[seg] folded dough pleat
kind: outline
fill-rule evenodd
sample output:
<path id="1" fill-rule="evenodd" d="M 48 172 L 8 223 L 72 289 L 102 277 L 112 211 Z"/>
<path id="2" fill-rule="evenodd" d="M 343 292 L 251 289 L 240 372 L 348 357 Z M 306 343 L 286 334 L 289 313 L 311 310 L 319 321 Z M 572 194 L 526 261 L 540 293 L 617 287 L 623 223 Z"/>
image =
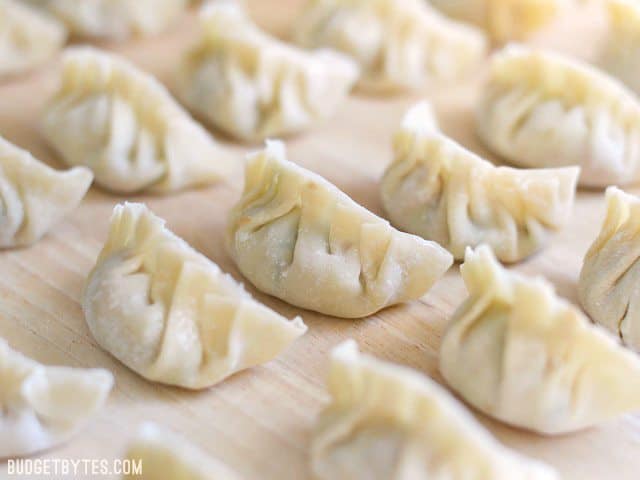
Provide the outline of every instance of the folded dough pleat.
<path id="1" fill-rule="evenodd" d="M 560 477 L 553 469 L 540 462 L 522 456 L 506 448 L 493 438 L 454 397 L 430 379 L 408 368 L 385 362 L 359 352 L 356 342 L 349 340 L 332 351 L 328 382 L 331 403 L 320 415 L 313 436 L 311 450 L 312 469 L 317 478 L 323 480 L 429 480 L 437 478 L 451 480 L 555 480 Z"/>
<path id="2" fill-rule="evenodd" d="M 323 178 L 287 160 L 284 143 L 272 141 L 267 143 L 266 149 L 249 157 L 246 169 L 245 189 L 242 198 L 230 213 L 227 237 L 228 249 L 243 275 L 259 289 L 297 306 L 343 318 L 358 318 L 372 314 L 388 306 L 418 298 L 426 293 L 453 263 L 451 255 L 435 243 L 395 230 L 384 220 L 365 209 Z"/>
<path id="3" fill-rule="evenodd" d="M 88 279 L 83 301 L 83 307 L 88 325 L 94 337 L 102 347 L 127 366 L 147 379 L 193 389 L 205 388 L 220 382 L 232 374 L 273 359 L 307 331 L 300 317 L 290 321 L 253 299 L 239 283 L 165 227 L 164 221 L 152 214 L 144 205 L 125 203 L 114 208 L 109 236 Z"/>
<path id="4" fill-rule="evenodd" d="M 42 365 L 12 349 L 4 339 L 0 338 L 0 459 L 27 456 L 60 445 L 74 436 L 105 403 L 113 384 L 113 377 L 109 371 L 101 369 L 87 369 L 63 367 L 55 367 Z"/>
<path id="5" fill-rule="evenodd" d="M 443 337 L 440 355 L 440 370 L 449 385 L 469 403 L 483 412 L 509 424 L 549 435 L 567 433 L 590 427 L 627 413 L 640 410 L 640 358 L 622 346 L 604 330 L 590 323 L 580 310 L 557 296 L 552 286 L 541 277 L 528 278 L 506 270 L 497 262 L 489 247 L 483 246 L 474 251 L 470 249 L 460 270 L 470 296 L 454 314 Z"/>

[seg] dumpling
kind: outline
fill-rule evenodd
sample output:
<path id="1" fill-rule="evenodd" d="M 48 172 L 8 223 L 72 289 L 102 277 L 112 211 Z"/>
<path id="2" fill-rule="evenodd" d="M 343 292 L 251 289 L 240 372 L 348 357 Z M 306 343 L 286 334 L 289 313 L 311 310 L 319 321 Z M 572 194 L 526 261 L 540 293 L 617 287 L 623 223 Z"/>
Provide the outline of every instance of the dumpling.
<path id="1" fill-rule="evenodd" d="M 14 0 L 1 0 L 0 5 L 0 77 L 20 73 L 35 67 L 52 57 L 63 45 L 66 39 L 66 31 L 63 25 L 35 9 Z"/>
<path id="2" fill-rule="evenodd" d="M 333 115 L 348 94 L 358 77 L 358 68 L 352 60 L 336 52 L 325 50 L 306 52 L 268 36 L 257 28 L 239 6 L 231 2 L 214 2 L 202 9 L 201 17 L 202 34 L 198 45 L 186 54 L 179 71 L 178 90 L 185 104 L 198 115 L 228 134 L 245 141 L 259 141 L 269 137 L 301 132 Z"/>
<path id="3" fill-rule="evenodd" d="M 130 475 L 125 475 L 123 479 L 157 480 L 240 480 L 239 476 L 225 465 L 177 435 L 152 423 L 145 423 L 140 428 L 136 437 L 128 447 L 126 457 L 132 467 Z M 140 466 L 141 472 L 133 469 L 133 465 Z"/>
<path id="4" fill-rule="evenodd" d="M 188 6 L 188 0 L 26 0 L 31 4 L 45 9 L 65 23 L 75 36 L 115 40 L 123 40 L 131 36 L 155 34 L 162 31 L 178 18 Z"/>
<path id="5" fill-rule="evenodd" d="M 311 458 L 313 473 L 321 480 L 514 480 L 558 480 L 559 476 L 551 467 L 507 449 L 491 436 L 456 399 L 429 378 L 408 368 L 388 363 L 358 352 L 356 343 L 350 340 L 333 349 L 328 381 L 331 404 L 321 413 L 312 439 Z"/>
<path id="6" fill-rule="evenodd" d="M 61 87 L 46 109 L 43 127 L 45 137 L 68 165 L 85 165 L 92 169 L 99 185 L 114 192 L 129 193 L 144 191 L 167 193 L 190 187 L 205 185 L 226 178 L 231 167 L 229 155 L 174 101 L 163 85 L 122 58 L 91 48 L 72 48 L 65 53 Z"/>
<path id="7" fill-rule="evenodd" d="M 0 338 L 0 459 L 28 456 L 64 443 L 77 433 L 105 403 L 113 384 L 113 376 L 109 371 L 101 369 L 88 369 L 64 367 L 55 367 L 42 365 L 12 349 L 4 339 Z"/>
<path id="8" fill-rule="evenodd" d="M 164 221 L 154 215 L 142 204 L 126 203 L 115 207 L 108 238 L 88 279 L 83 298 L 83 308 L 90 331 L 101 346 L 124 364 L 147 379 L 191 389 L 199 389 L 211 386 L 244 369 L 267 362 L 277 356 L 307 330 L 300 317 L 290 321 L 253 299 L 239 283 L 165 227 Z"/>
<path id="9" fill-rule="evenodd" d="M 351 318 L 365 317 L 389 306 L 420 297 L 447 271 L 453 261 L 451 255 L 437 244 L 393 229 L 387 222 L 365 209 L 323 178 L 287 160 L 284 144 L 273 141 L 267 143 L 266 149 L 250 156 L 246 168 L 244 193 L 238 204 L 231 210 L 227 235 L 229 252 L 243 275 L 260 290 L 299 307 L 338 317 Z"/>
<path id="10" fill-rule="evenodd" d="M 609 12 L 610 30 L 602 52 L 599 63 L 605 70 L 621 80 L 637 93 L 640 93 L 640 48 L 637 47 L 640 43 L 640 5 L 637 0 L 607 0 L 607 7 Z"/>
<path id="11" fill-rule="evenodd" d="M 512 45 L 495 54 L 491 62 L 488 82 L 484 89 L 477 116 L 477 126 L 480 137 L 490 149 L 514 164 L 525 167 L 555 167 L 573 165 L 581 166 L 580 185 L 592 187 L 604 187 L 614 183 L 627 184 L 640 181 L 640 102 L 636 96 L 619 82 L 594 68 L 575 60 L 554 53 Z"/>
<path id="12" fill-rule="evenodd" d="M 611 187 L 606 191 L 607 205 L 607 213 L 601 231 L 586 255 L 580 277 L 578 287 L 581 304 L 592 320 L 608 329 L 621 339 L 624 344 L 640 352 L 640 255 L 640 245 L 638 241 L 640 229 L 640 198 L 625 193 L 615 187 Z"/>
<path id="13" fill-rule="evenodd" d="M 0 137 L 0 249 L 27 246 L 38 241 L 65 216 L 79 205 L 91 184 L 93 177 L 90 171 L 84 167 L 75 167 L 67 171 L 57 171 L 35 159 L 28 151 L 21 149 Z"/>
<path id="14" fill-rule="evenodd" d="M 309 48 L 330 47 L 352 56 L 358 63 L 363 71 L 360 85 L 362 89 L 380 93 L 421 88 L 434 81 L 447 81 L 463 79 L 477 68 L 486 55 L 487 43 L 484 34 L 477 28 L 449 20 L 434 9 L 424 0 L 310 0 L 303 14 L 296 24 L 295 39 L 299 44 Z"/>
<path id="15" fill-rule="evenodd" d="M 481 411 L 511 425 L 550 435 L 568 433 L 592 426 L 629 412 L 640 410 L 640 358 L 617 343 L 614 337 L 591 323 L 578 309 L 557 296 L 552 286 L 542 278 L 528 278 L 503 269 L 493 255 L 489 247 L 483 246 L 475 251 L 469 250 L 460 270 L 470 296 L 455 313 L 443 337 L 440 354 L 440 371 L 449 385 L 469 403 Z"/>
<path id="16" fill-rule="evenodd" d="M 524 40 L 550 23 L 564 7 L 567 2 L 566 0 L 430 0 L 432 4 L 444 13 L 460 21 L 475 24 L 486 30 L 495 43 L 499 44 L 512 40 Z"/>
<path id="17" fill-rule="evenodd" d="M 392 223 L 401 229 L 439 243 L 449 250 L 456 259 L 463 259 L 466 246 L 477 246 L 483 243 L 489 244 L 501 260 L 508 262 L 520 261 L 543 247 L 551 233 L 563 227 L 571 213 L 579 171 L 578 167 L 551 169 L 517 169 L 506 167 L 496 167 L 430 127 L 433 118 L 426 104 L 419 104 L 407 114 L 394 142 L 395 159 L 384 175 L 381 185 L 382 201 Z"/>

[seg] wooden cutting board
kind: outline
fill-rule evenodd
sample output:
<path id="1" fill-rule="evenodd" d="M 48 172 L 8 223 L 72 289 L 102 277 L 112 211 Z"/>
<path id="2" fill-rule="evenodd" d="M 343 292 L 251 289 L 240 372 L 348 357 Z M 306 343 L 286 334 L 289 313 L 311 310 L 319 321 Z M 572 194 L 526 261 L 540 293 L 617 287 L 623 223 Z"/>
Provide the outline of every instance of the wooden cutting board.
<path id="1" fill-rule="evenodd" d="M 466 295 L 456 265 L 422 300 L 392 308 L 361 321 L 339 320 L 300 310 L 248 288 L 260 300 L 290 318 L 300 313 L 310 328 L 308 334 L 277 360 L 233 377 L 211 389 L 196 393 L 147 382 L 100 349 L 89 333 L 80 306 L 82 288 L 104 240 L 112 207 L 125 199 L 93 188 L 81 206 L 43 240 L 29 249 L 0 252 L 0 333 L 14 348 L 46 364 L 107 368 L 115 374 L 116 385 L 105 409 L 71 442 L 44 455 L 50 458 L 115 458 L 121 456 L 139 421 L 152 420 L 176 430 L 250 479 L 299 480 L 308 478 L 308 448 L 314 419 L 327 399 L 324 383 L 329 350 L 344 339 L 355 338 L 363 350 L 387 360 L 412 367 L 441 381 L 437 368 L 438 349 L 444 324 Z M 425 96 L 434 102 L 444 131 L 468 147 L 495 160 L 478 142 L 474 134 L 473 109 L 481 79 L 477 76 L 458 86 L 433 88 L 415 95 L 386 98 L 351 97 L 330 122 L 288 142 L 291 159 L 329 179 L 367 208 L 382 215 L 377 182 L 391 158 L 391 136 L 408 106 Z M 640 479 L 640 416 L 629 416 L 583 433 L 555 438 L 545 438 L 506 427 L 478 414 L 479 420 L 507 445 L 556 466 L 566 480 Z M 243 280 L 222 247 L 226 213 L 239 197 L 242 187 L 242 157 L 248 148 L 229 145 L 238 155 L 238 168 L 229 184 L 165 197 L 136 197 L 127 199 L 146 202 L 175 232 L 238 279 Z M 601 224 L 604 210 L 603 192 L 579 192 L 572 220 L 545 251 L 515 268 L 526 273 L 545 275 L 562 295 L 576 303 L 576 282 L 583 256 Z M 57 61 L 37 72 L 0 84 L 0 135 L 31 151 L 45 162 L 61 167 L 38 133 L 41 109 L 57 83 Z M 178 57 L 195 38 L 195 19 L 191 13 L 162 36 L 111 46 L 171 86 Z M 584 11 L 570 10 L 556 24 L 535 39 L 536 43 L 555 45 L 581 55 L 592 55 L 604 23 L 595 7 Z M 258 23 L 283 36 L 303 0 L 256 0 L 247 2 Z M 0 478 L 6 475 L 6 466 L 0 464 Z"/>

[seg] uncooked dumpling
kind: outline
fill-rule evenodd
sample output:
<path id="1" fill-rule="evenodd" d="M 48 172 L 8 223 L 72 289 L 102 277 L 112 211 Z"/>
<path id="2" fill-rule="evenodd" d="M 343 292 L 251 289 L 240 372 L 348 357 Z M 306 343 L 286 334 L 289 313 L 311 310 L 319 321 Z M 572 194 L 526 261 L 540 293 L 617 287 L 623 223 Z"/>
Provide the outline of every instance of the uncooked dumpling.
<path id="1" fill-rule="evenodd" d="M 257 28 L 239 6 L 231 2 L 214 2 L 204 8 L 201 14 L 202 35 L 198 45 L 187 54 L 179 71 L 178 90 L 186 105 L 200 116 L 230 135 L 246 141 L 259 141 L 269 137 L 300 132 L 333 115 L 348 94 L 358 77 L 358 69 L 354 62 L 341 54 L 328 50 L 306 52 L 267 35 Z"/>
<path id="2" fill-rule="evenodd" d="M 640 3 L 636 0 L 607 0 L 607 5 L 609 12 L 609 33 L 603 49 L 599 63 L 604 69 L 622 81 L 637 93 L 640 93 Z"/>
<path id="3" fill-rule="evenodd" d="M 158 33 L 163 30 L 179 17 L 189 4 L 188 0 L 25 0 L 44 9 L 57 17 L 66 24 L 71 32 L 77 36 L 116 40 L 122 40 L 135 35 L 146 35 Z"/>
<path id="4" fill-rule="evenodd" d="M 623 414 L 640 410 L 640 357 L 618 344 L 615 339 L 602 329 L 591 324 L 580 310 L 557 296 L 552 286 L 541 277 L 528 278 L 506 270 L 497 262 L 489 247 L 484 246 L 475 251 L 469 250 L 460 270 L 470 296 L 455 313 L 443 337 L 440 354 L 440 370 L 449 385 L 469 403 L 481 411 L 509 424 L 549 435 L 567 433 L 590 427 Z"/>
<path id="5" fill-rule="evenodd" d="M 90 171 L 84 167 L 75 167 L 67 171 L 57 171 L 38 161 L 28 152 L 12 144 L 0 137 L 0 249 L 32 245 L 39 240 L 65 216 L 77 207 L 90 187 L 93 177 Z"/>
<path id="6" fill-rule="evenodd" d="M 512 163 L 525 167 L 556 167 L 574 165 L 581 166 L 580 185 L 602 188 L 614 183 L 627 184 L 640 181 L 640 100 L 621 83 L 587 64 L 550 52 L 512 45 L 497 53 L 491 61 L 489 77 L 478 111 L 477 124 L 479 134 L 488 147 Z"/>
<path id="7" fill-rule="evenodd" d="M 206 388 L 241 370 L 267 362 L 277 356 L 307 330 L 300 317 L 290 321 L 253 299 L 239 283 L 165 227 L 164 221 L 154 215 L 142 204 L 126 203 L 115 207 L 108 238 L 88 279 L 83 300 L 83 309 L 91 332 L 100 345 L 127 366 L 147 379 L 193 389 Z"/>
<path id="8" fill-rule="evenodd" d="M 511 480 L 556 480 L 560 478 L 553 469 L 539 462 L 520 455 L 506 448 L 493 438 L 453 396 L 427 377 L 408 368 L 385 362 L 359 352 L 355 341 L 348 341 L 333 349 L 327 387 L 333 401 L 320 417 L 312 440 L 311 457 L 313 471 L 319 480 Z"/>
<path id="9" fill-rule="evenodd" d="M 444 13 L 458 20 L 474 24 L 486 30 L 495 43 L 499 44 L 512 40 L 524 40 L 550 23 L 568 2 L 564 0 L 430 0 L 431 3 Z"/>
<path id="10" fill-rule="evenodd" d="M 578 167 L 550 169 L 518 169 L 506 167 L 497 167 L 462 147 L 433 128 L 433 117 L 426 104 L 419 104 L 407 114 L 394 142 L 395 159 L 384 175 L 381 186 L 383 204 L 393 224 L 401 229 L 439 243 L 449 250 L 456 259 L 463 259 L 466 246 L 477 246 L 483 243 L 489 244 L 501 260 L 511 262 L 522 260 L 545 246 L 550 235 L 563 227 L 571 213 L 579 171 Z"/>
<path id="11" fill-rule="evenodd" d="M 125 479 L 150 480 L 241 480 L 238 475 L 221 462 L 207 454 L 181 437 L 152 423 L 146 423 L 141 426 L 137 435 L 128 447 L 126 458 L 131 461 L 131 465 L 141 465 L 142 472 L 124 476 Z"/>
<path id="12" fill-rule="evenodd" d="M 295 36 L 298 43 L 308 48 L 330 47 L 352 56 L 364 71 L 359 85 L 366 90 L 382 92 L 422 88 L 435 81 L 461 80 L 478 68 L 486 53 L 487 45 L 485 36 L 480 29 L 447 19 L 433 8 L 424 0 L 310 0 L 301 18 L 297 21 Z"/>
<path id="13" fill-rule="evenodd" d="M 297 306 L 337 317 L 358 318 L 372 314 L 388 306 L 422 297 L 452 264 L 452 256 L 437 244 L 396 230 L 385 221 L 358 204 L 323 178 L 287 160 L 284 143 L 268 141 L 266 149 L 250 156 L 247 163 L 243 196 L 230 214 L 228 232 L 228 249 L 242 273 L 259 289 Z"/>
<path id="14" fill-rule="evenodd" d="M 640 199 L 611 186 L 607 191 L 607 213 L 601 231 L 586 255 L 579 282 L 579 295 L 583 307 L 592 320 L 605 327 L 621 339 L 624 344 L 640 352 L 640 241 Z"/>
<path id="15" fill-rule="evenodd" d="M 20 73 L 35 67 L 52 57 L 62 46 L 66 39 L 66 31 L 63 25 L 52 18 L 16 0 L 0 0 L 0 77 Z"/>
<path id="16" fill-rule="evenodd" d="M 215 182 L 227 177 L 232 162 L 227 153 L 176 103 L 162 84 L 124 59 L 96 49 L 86 47 L 70 49 L 65 53 L 61 87 L 46 109 L 43 128 L 45 137 L 68 165 L 86 165 L 93 170 L 98 185 L 115 192 L 128 193 L 144 191 L 164 193 Z"/>
<path id="17" fill-rule="evenodd" d="M 49 366 L 42 365 L 12 349 L 4 339 L 0 338 L 0 459 L 28 456 L 64 443 L 79 431 L 88 421 L 90 417 L 103 407 L 113 384 L 113 377 L 109 371 L 101 369 L 89 369 Z"/>

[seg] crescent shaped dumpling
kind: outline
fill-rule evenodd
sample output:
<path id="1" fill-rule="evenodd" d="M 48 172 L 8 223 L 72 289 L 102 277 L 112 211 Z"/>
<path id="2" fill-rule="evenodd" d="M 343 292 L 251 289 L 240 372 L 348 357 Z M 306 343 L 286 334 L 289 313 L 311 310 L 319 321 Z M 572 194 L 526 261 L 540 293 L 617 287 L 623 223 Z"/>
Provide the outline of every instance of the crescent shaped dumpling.
<path id="1" fill-rule="evenodd" d="M 640 43 L 640 4 L 635 0 L 608 0 L 606 4 L 608 9 L 609 19 L 609 32 L 600 56 L 599 64 L 604 69 L 619 79 L 636 92 L 640 94 L 640 48 L 637 47 Z"/>
<path id="2" fill-rule="evenodd" d="M 208 455 L 199 448 L 193 445 L 180 436 L 155 424 L 148 422 L 140 427 L 137 435 L 127 448 L 126 459 L 130 460 L 132 465 L 140 465 L 143 471 L 124 475 L 122 479 L 155 480 L 239 480 L 242 478 L 220 461 Z"/>
<path id="3" fill-rule="evenodd" d="M 640 410 L 640 357 L 622 346 L 604 330 L 590 323 L 580 310 L 557 296 L 552 286 L 541 277 L 528 278 L 504 269 L 496 260 L 489 247 L 483 246 L 474 251 L 469 249 L 461 271 L 469 296 L 454 315 L 443 337 L 440 354 L 440 370 L 447 383 L 470 404 L 486 414 L 511 425 L 549 435 L 567 433 L 590 427 L 623 414 Z"/>
<path id="4" fill-rule="evenodd" d="M 382 201 L 392 223 L 400 229 L 437 242 L 449 250 L 457 260 L 463 259 L 466 246 L 475 247 L 485 243 L 490 245 L 502 261 L 515 262 L 522 260 L 545 246 L 550 235 L 564 226 L 572 210 L 579 168 L 571 167 L 552 169 L 518 169 L 507 167 L 497 167 L 466 149 L 432 128 L 433 117 L 426 104 L 419 104 L 408 112 L 394 142 L 395 159 L 384 174 L 381 185 Z"/>
<path id="5" fill-rule="evenodd" d="M 0 249 L 27 246 L 37 242 L 63 218 L 80 204 L 91 184 L 93 177 L 89 169 L 82 167 L 75 167 L 67 171 L 57 171 L 35 159 L 29 152 L 18 147 L 0 137 Z"/>
<path id="6" fill-rule="evenodd" d="M 614 187 L 609 187 L 606 192 L 607 206 L 606 216 L 600 232 L 585 257 L 579 281 L 578 288 L 581 303 L 585 311 L 593 321 L 603 326 L 620 338 L 623 343 L 640 353 L 640 283 L 639 279 L 640 265 L 640 242 L 638 241 L 640 229 L 640 198 L 626 193 Z"/>
<path id="7" fill-rule="evenodd" d="M 474 24 L 484 29 L 497 45 L 512 40 L 523 41 L 549 24 L 564 7 L 566 0 L 430 0 L 430 2 L 445 14 L 457 20 Z"/>
<path id="8" fill-rule="evenodd" d="M 178 90 L 185 104 L 200 117 L 232 136 L 244 141 L 260 141 L 270 137 L 299 133 L 332 116 L 345 99 L 358 77 L 359 72 L 355 63 L 344 55 L 328 50 L 306 52 L 270 36 L 259 30 L 244 11 L 233 2 L 213 2 L 203 8 L 200 16 L 202 33 L 198 44 L 186 54 L 179 70 Z"/>
<path id="9" fill-rule="evenodd" d="M 166 193 L 220 181 L 227 176 L 231 167 L 231 159 L 200 125 L 193 120 L 175 101 L 162 84 L 121 57 L 89 47 L 67 49 L 64 56 L 62 84 L 45 111 L 43 126 L 44 136 L 68 165 L 84 165 L 91 168 L 99 185 L 114 192 L 131 193 L 146 191 L 157 193 Z"/>
<path id="10" fill-rule="evenodd" d="M 164 222 L 141 204 L 126 203 L 115 207 L 111 221 L 109 236 L 87 281 L 83 299 L 83 308 L 90 331 L 101 346 L 128 367 L 149 380 L 191 389 L 207 388 L 242 370 L 270 361 L 282 352 L 296 339 L 305 333 L 306 327 L 299 317 L 290 321 L 255 300 L 230 276 L 222 272 L 220 268 L 166 228 Z"/>
<path id="11" fill-rule="evenodd" d="M 123 40 L 132 36 L 138 36 L 156 34 L 164 30 L 182 14 L 188 6 L 189 0 L 26 0 L 27 2 L 44 9 L 64 22 L 74 36 L 111 40 Z"/>
<path id="12" fill-rule="evenodd" d="M 429 378 L 409 368 L 382 361 L 358 351 L 357 344 L 352 339 L 336 347 L 332 352 L 328 381 L 331 403 L 320 415 L 312 438 L 311 455 L 312 469 L 318 480 L 429 480 L 436 479 L 461 480 L 559 480 L 558 474 L 545 464 L 525 457 L 505 447 L 492 437 L 454 397 Z"/>
<path id="13" fill-rule="evenodd" d="M 66 39 L 66 31 L 63 25 L 52 18 L 18 1 L 10 0 L 1 0 L 0 5 L 0 77 L 21 73 L 37 66 L 54 56 L 62 47 Z"/>
<path id="14" fill-rule="evenodd" d="M 489 148 L 513 164 L 524 167 L 556 167 L 574 165 L 581 166 L 580 185 L 591 187 L 605 187 L 611 184 L 630 184 L 640 180 L 640 100 L 617 80 L 582 62 L 550 52 L 516 45 L 511 45 L 494 55 L 490 65 L 489 79 L 485 87 L 477 114 L 477 128 L 481 138 Z"/>
<path id="15" fill-rule="evenodd" d="M 90 369 L 50 366 L 42 365 L 12 349 L 4 339 L 0 338 L 0 459 L 28 456 L 58 446 L 73 437 L 105 403 L 113 385 L 113 376 L 109 371 L 102 369 Z"/>
<path id="16" fill-rule="evenodd" d="M 329 47 L 348 54 L 357 61 L 363 71 L 359 86 L 366 91 L 383 93 L 422 88 L 432 82 L 458 80 L 464 78 L 478 68 L 487 51 L 487 41 L 482 31 L 474 27 L 448 19 L 433 8 L 424 0 L 310 0 L 300 19 L 296 23 L 295 38 L 297 43 L 308 48 Z"/>
<path id="17" fill-rule="evenodd" d="M 244 193 L 238 204 L 231 210 L 227 235 L 229 252 L 243 275 L 260 290 L 299 307 L 338 317 L 349 318 L 365 317 L 391 305 L 418 298 L 425 294 L 452 264 L 452 256 L 437 244 L 396 230 L 386 221 L 365 209 L 323 178 L 287 160 L 284 143 L 272 141 L 267 143 L 266 149 L 250 156 L 246 168 Z"/>

